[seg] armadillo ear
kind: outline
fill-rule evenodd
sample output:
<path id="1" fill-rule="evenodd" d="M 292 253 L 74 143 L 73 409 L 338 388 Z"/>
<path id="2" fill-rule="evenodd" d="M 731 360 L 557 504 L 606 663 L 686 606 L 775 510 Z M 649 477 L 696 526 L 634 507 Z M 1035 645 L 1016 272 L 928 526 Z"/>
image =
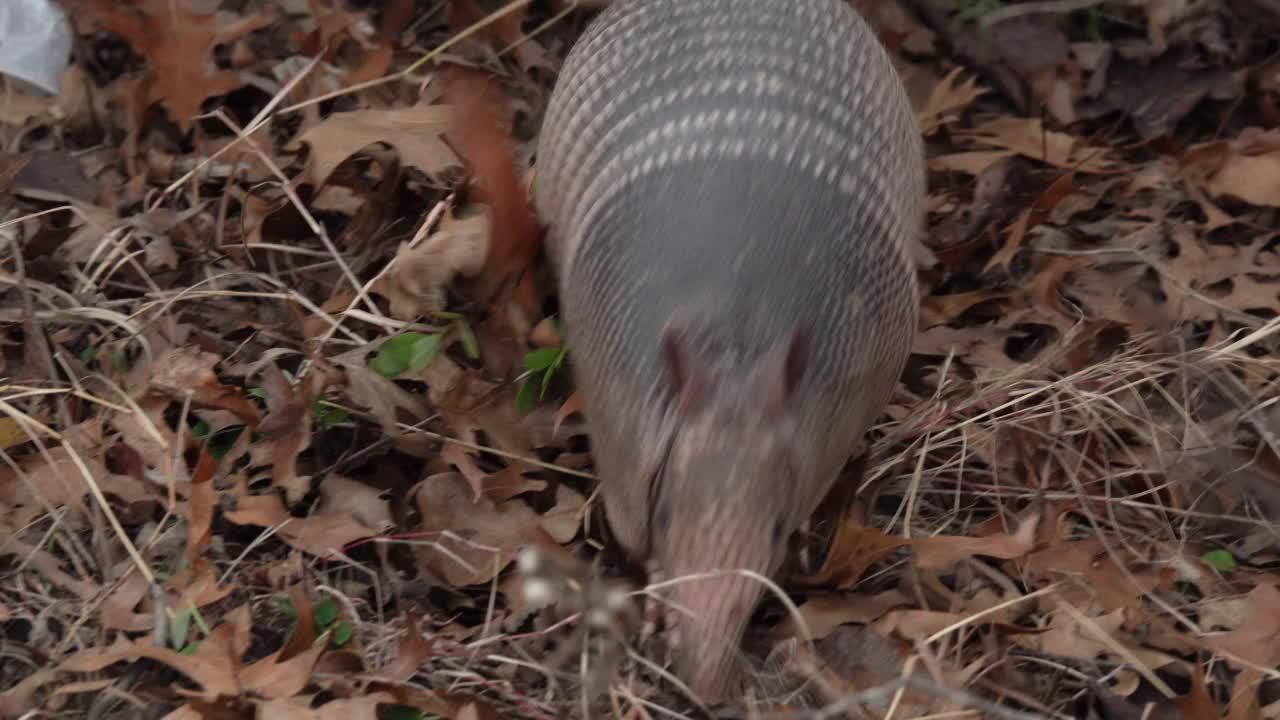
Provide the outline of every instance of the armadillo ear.
<path id="1" fill-rule="evenodd" d="M 763 384 L 762 390 L 766 399 L 766 410 L 772 414 L 779 415 L 786 412 L 794 395 L 808 368 L 809 352 L 809 331 L 807 326 L 800 326 L 792 332 L 785 346 L 774 350 L 762 360 L 757 376 Z"/>
<path id="2" fill-rule="evenodd" d="M 709 382 L 704 368 L 690 357 L 687 347 L 685 325 L 683 318 L 674 314 L 668 321 L 662 332 L 661 339 L 665 361 L 673 383 L 672 390 L 678 400 L 678 406 L 681 412 L 687 412 L 698 408 L 704 399 Z"/>
<path id="3" fill-rule="evenodd" d="M 784 365 L 783 376 L 784 385 L 788 399 L 792 395 L 799 384 L 808 368 L 809 338 L 809 330 L 807 326 L 802 326 L 795 329 L 791 336 Z"/>

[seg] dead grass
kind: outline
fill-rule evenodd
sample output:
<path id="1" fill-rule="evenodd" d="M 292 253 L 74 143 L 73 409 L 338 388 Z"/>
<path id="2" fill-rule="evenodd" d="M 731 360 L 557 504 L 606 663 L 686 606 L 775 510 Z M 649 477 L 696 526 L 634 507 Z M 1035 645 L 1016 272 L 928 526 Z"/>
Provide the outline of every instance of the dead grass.
<path id="1" fill-rule="evenodd" d="M 315 127 L 334 100 L 397 108 L 429 83 L 437 59 L 502 70 L 505 90 L 521 104 L 548 90 L 548 81 L 509 59 L 517 48 L 562 54 L 573 38 L 567 10 L 534 22 L 538 41 L 500 35 L 529 3 L 516 2 L 441 36 L 426 55 L 339 91 L 325 90 L 326 67 L 310 55 L 243 124 L 224 108 L 200 117 L 218 148 L 186 152 L 189 170 L 155 178 L 139 162 L 146 152 L 183 154 L 166 128 L 135 133 L 109 164 L 139 173 L 131 196 L 13 201 L 0 217 L 0 462 L 0 619 L 9 642 L 0 657 L 0 716 L 206 718 L 254 712 L 291 717 L 389 717 L 392 705 L 439 717 L 698 717 L 681 682 L 666 670 L 637 601 L 684 577 L 636 588 L 617 577 L 601 547 L 592 476 L 561 393 L 524 415 L 512 410 L 533 324 L 516 290 L 477 300 L 479 281 L 460 269 L 446 296 L 480 339 L 481 359 L 471 358 L 452 320 L 423 309 L 405 318 L 388 309 L 388 277 L 407 272 L 467 202 L 449 158 L 382 187 L 387 159 L 375 151 L 317 178 L 283 146 L 289 122 Z M 911 369 L 875 435 L 874 459 L 823 568 L 834 583 L 788 595 L 805 577 L 759 578 L 771 599 L 747 658 L 759 675 L 743 699 L 752 717 L 1081 717 L 1120 717 L 1147 702 L 1157 717 L 1250 717 L 1278 676 L 1274 561 L 1280 433 L 1278 319 L 1255 316 L 1263 296 L 1214 295 L 1223 248 L 1245 248 L 1233 278 L 1277 304 L 1274 242 L 1261 230 L 1275 210 L 1220 202 L 1239 214 L 1225 233 L 1173 212 L 1181 204 L 1225 212 L 1141 148 L 1116 145 L 1114 154 L 1142 180 L 1123 196 L 1105 172 L 1075 178 L 1073 212 L 1048 210 L 1026 233 L 1023 272 L 988 272 L 982 251 L 926 272 L 930 318 L 966 343 L 923 332 Z M 998 161 L 976 166 L 962 135 L 935 137 L 931 226 L 937 237 L 971 222 L 981 199 L 969 185 Z M 940 114 L 921 123 L 932 130 L 1025 121 L 964 85 L 925 104 Z M 369 369 L 369 359 L 389 337 L 441 333 L 443 348 L 432 363 L 388 380 Z M 1197 299 L 1188 306 L 1143 305 L 1118 253 Z M 1180 253 L 1133 245 L 1132 217 L 1160 226 Z M 1021 338 L 1021 324 L 1049 328 L 1029 357 L 1015 358 L 991 338 Z M 916 66 L 943 95 L 956 77 L 942 54 Z M 1063 237 L 1078 221 L 1115 224 L 1103 239 Z M 1088 272 L 1112 278 L 1119 301 L 1079 279 Z M 985 145 L 1020 152 L 1021 125 Z M 1047 264 L 1060 251 L 1084 259 L 1065 274 Z M 119 107 L 104 122 L 122 130 L 137 119 Z M 324 490 L 333 476 L 356 479 L 342 491 Z M 1115 321 L 1125 337 L 1113 341 L 1099 321 Z M 56 252 L 29 250 L 54 233 Z M 1009 240 L 997 222 L 986 240 Z M 1079 144 L 1061 160 L 1079 165 Z"/>

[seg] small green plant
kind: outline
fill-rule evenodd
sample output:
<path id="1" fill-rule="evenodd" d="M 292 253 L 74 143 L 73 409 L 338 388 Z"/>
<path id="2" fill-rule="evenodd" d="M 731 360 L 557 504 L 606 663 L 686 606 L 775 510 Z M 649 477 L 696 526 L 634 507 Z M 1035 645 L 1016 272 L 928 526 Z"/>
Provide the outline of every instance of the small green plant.
<path id="1" fill-rule="evenodd" d="M 544 399 L 553 378 L 563 364 L 567 351 L 563 348 L 544 348 L 527 353 L 525 360 L 525 370 L 517 379 L 521 384 L 516 397 L 517 409 L 521 412 L 527 412 L 538 401 Z"/>
<path id="2" fill-rule="evenodd" d="M 406 372 L 418 372 L 431 365 L 443 347 L 444 332 L 427 334 L 410 331 L 395 336 L 384 342 L 369 363 L 369 367 L 390 380 Z M 433 314 L 437 317 L 450 321 L 450 327 L 458 332 L 459 339 L 467 356 L 477 360 L 480 355 L 478 340 L 472 328 L 463 316 L 457 313 L 440 311 Z"/>
<path id="3" fill-rule="evenodd" d="M 316 400 L 313 406 L 313 412 L 316 417 L 317 426 L 323 429 L 333 427 L 347 421 L 350 416 L 349 412 L 341 408 L 323 400 Z"/>
<path id="4" fill-rule="evenodd" d="M 1232 573 L 1237 567 L 1234 557 L 1229 551 L 1222 549 L 1217 549 L 1206 552 L 1202 555 L 1202 559 L 1221 573 Z"/>
<path id="5" fill-rule="evenodd" d="M 354 627 L 351 622 L 339 619 L 338 606 L 335 600 L 329 595 L 312 606 L 312 618 L 317 634 L 322 635 L 327 631 L 331 629 L 330 641 L 334 647 L 341 647 L 349 641 L 354 633 Z M 297 612 L 288 597 L 276 597 L 275 602 L 279 611 L 287 616 L 296 620 Z"/>
<path id="6" fill-rule="evenodd" d="M 186 607 L 175 611 L 170 619 L 168 630 L 170 641 L 175 650 L 182 654 L 191 655 L 198 649 L 199 642 L 188 642 L 188 635 L 192 621 L 196 624 L 203 636 L 208 636 L 210 630 L 199 610 L 192 604 Z"/>

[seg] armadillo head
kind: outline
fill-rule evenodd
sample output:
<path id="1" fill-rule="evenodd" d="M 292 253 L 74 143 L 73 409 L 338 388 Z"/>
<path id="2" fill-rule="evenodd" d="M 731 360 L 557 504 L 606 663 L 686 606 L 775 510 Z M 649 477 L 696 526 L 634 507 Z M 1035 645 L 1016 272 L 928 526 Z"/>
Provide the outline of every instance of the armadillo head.
<path id="1" fill-rule="evenodd" d="M 668 580 L 718 571 L 749 571 L 766 577 L 775 572 L 783 558 L 788 538 L 801 520 L 797 512 L 811 504 L 797 497 L 797 481 L 813 472 L 811 438 L 801 438 L 796 431 L 794 393 L 805 372 L 806 336 L 802 330 L 762 355 L 748 358 L 703 350 L 681 333 L 679 325 L 669 325 L 663 339 L 668 369 L 677 389 L 675 432 L 654 489 L 651 523 L 654 556 Z M 682 581 L 666 588 L 668 641 L 674 652 L 677 674 L 706 702 L 720 701 L 740 676 L 738 648 L 750 616 L 765 587 L 759 580 L 738 572 L 721 572 L 710 578 Z"/>

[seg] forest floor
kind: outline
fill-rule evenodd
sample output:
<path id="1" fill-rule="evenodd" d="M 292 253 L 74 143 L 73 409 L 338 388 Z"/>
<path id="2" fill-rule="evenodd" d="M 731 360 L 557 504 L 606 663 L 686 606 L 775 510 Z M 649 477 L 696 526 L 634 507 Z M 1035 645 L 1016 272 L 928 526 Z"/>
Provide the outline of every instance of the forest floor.
<path id="1" fill-rule="evenodd" d="M 414 719 L 419 718 L 696 717 L 698 711 L 661 672 L 662 658 L 637 645 L 637 608 L 610 603 L 618 590 L 644 596 L 603 547 L 587 434 L 554 315 L 553 292 L 529 195 L 536 135 L 560 62 L 594 11 L 566 1 L 61 0 L 76 27 L 72 58 L 53 97 L 5 84 L 0 120 L 0 717 Z M 1280 718 L 1280 6 L 1272 0 L 1034 2 L 854 0 L 892 54 L 912 99 L 929 158 L 929 227 L 921 260 L 921 323 L 907 370 L 878 426 L 860 492 L 843 507 L 818 567 L 777 578 L 790 601 L 771 595 L 756 615 L 744 649 L 763 672 L 731 713 L 761 717 L 1208 719 Z"/>

